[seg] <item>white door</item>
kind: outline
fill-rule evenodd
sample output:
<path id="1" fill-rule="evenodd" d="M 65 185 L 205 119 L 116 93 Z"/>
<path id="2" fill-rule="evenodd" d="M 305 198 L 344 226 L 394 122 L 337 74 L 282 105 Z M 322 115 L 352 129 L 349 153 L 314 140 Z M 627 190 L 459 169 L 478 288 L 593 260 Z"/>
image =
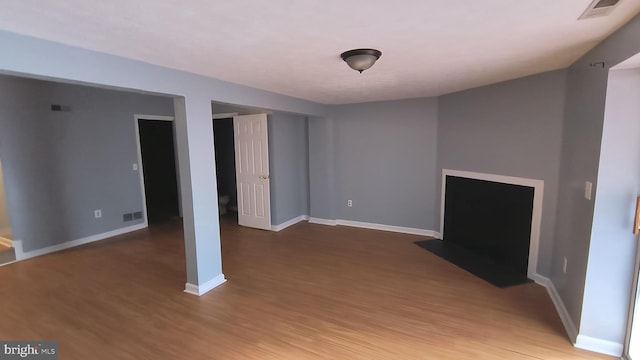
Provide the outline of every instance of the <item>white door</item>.
<path id="1" fill-rule="evenodd" d="M 239 225 L 267 230 L 271 230 L 269 164 L 267 130 L 267 114 L 256 114 L 257 115 L 234 116 L 234 125 L 235 155 L 236 167 L 238 210 L 238 221 Z"/>

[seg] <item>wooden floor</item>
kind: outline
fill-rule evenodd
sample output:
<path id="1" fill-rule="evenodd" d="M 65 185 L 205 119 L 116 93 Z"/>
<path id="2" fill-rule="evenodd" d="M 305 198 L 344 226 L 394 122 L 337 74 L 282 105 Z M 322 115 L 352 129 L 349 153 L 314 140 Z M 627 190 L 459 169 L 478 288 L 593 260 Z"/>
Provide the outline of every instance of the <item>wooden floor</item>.
<path id="1" fill-rule="evenodd" d="M 200 298 L 184 293 L 185 269 L 181 224 L 174 222 L 101 242 L 1 267 L 0 308 L 0 340 L 56 340 L 60 342 L 60 359 L 212 359 L 220 360 L 274 359 L 493 359 L 613 359 L 572 348 L 545 289 L 534 284 L 498 289 L 442 260 L 412 243 L 422 237 L 346 227 L 333 227 L 301 223 L 277 233 L 243 228 L 225 223 L 222 227 L 224 270 L 228 282 Z"/>

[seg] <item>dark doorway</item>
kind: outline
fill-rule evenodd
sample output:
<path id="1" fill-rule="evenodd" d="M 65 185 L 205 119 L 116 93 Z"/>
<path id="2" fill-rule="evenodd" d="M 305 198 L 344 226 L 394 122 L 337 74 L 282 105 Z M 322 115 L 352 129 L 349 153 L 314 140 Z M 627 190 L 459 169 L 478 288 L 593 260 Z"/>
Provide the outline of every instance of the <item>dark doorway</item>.
<path id="1" fill-rule="evenodd" d="M 158 223 L 180 215 L 179 211 L 177 177 L 176 172 L 174 146 L 173 121 L 148 120 L 140 119 L 139 124 L 140 143 L 141 151 L 148 220 L 151 223 Z"/>
<path id="2" fill-rule="evenodd" d="M 233 118 L 217 119 L 213 120 L 215 154 L 217 181 L 219 200 L 219 213 L 221 217 L 231 221 L 237 222 L 237 191 L 235 161 L 234 131 Z"/>

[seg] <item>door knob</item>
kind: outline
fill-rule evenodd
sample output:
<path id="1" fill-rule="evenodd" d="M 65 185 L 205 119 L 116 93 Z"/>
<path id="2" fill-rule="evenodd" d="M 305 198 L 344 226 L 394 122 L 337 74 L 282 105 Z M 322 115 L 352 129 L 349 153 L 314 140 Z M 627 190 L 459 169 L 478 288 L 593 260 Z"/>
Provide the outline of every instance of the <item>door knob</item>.
<path id="1" fill-rule="evenodd" d="M 267 175 L 262 175 L 260 176 L 259 177 L 259 178 L 265 180 L 269 178 L 269 176 Z"/>

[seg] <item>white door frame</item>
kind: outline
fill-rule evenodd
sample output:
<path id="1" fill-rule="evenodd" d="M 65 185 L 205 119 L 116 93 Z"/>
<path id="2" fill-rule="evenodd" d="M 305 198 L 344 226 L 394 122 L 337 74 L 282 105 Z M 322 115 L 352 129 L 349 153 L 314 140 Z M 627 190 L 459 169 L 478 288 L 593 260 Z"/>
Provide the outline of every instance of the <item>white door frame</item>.
<path id="1" fill-rule="evenodd" d="M 213 120 L 232 119 L 233 117 L 238 116 L 238 113 L 236 112 L 234 113 L 221 113 L 213 114 L 212 117 Z"/>
<path id="2" fill-rule="evenodd" d="M 544 189 L 544 181 L 542 180 L 524 178 L 472 172 L 447 169 L 442 169 L 442 176 L 441 204 L 440 221 L 440 232 L 444 238 L 444 212 L 445 198 L 446 176 L 452 176 L 482 180 L 510 184 L 525 186 L 534 188 L 533 208 L 532 212 L 530 240 L 527 277 L 537 282 L 542 280 L 540 276 L 537 272 L 538 254 L 542 212 L 543 197 Z"/>
<path id="3" fill-rule="evenodd" d="M 136 139 L 137 153 L 137 169 L 139 176 L 142 198 L 144 226 L 148 228 L 148 220 L 146 198 L 146 194 L 144 182 L 144 172 L 142 164 L 142 158 L 140 137 L 139 120 L 147 120 L 168 121 L 172 122 L 176 119 L 172 116 L 152 115 L 134 114 L 134 122 Z M 176 158 L 175 160 L 176 166 L 176 172 L 178 188 L 177 190 L 178 196 L 179 212 L 182 217 L 182 206 L 180 186 L 179 165 L 177 159 L 177 149 L 175 149 L 177 145 L 175 139 L 175 123 L 173 132 L 174 140 L 174 148 Z"/>

